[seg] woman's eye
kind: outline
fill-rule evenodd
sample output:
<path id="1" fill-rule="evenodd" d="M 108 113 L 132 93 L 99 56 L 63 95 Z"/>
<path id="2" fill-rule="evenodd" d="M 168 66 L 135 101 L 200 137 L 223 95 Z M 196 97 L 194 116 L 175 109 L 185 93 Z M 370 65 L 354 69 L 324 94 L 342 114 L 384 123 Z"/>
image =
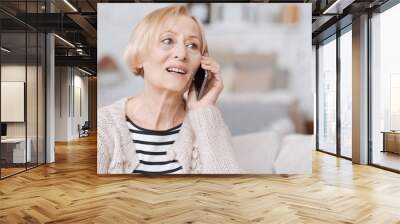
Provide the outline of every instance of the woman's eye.
<path id="1" fill-rule="evenodd" d="M 193 43 L 191 43 L 187 45 L 189 48 L 193 49 L 197 49 L 197 45 Z"/>
<path id="2" fill-rule="evenodd" d="M 171 38 L 167 38 L 161 41 L 165 44 L 169 44 L 172 43 L 172 39 Z"/>

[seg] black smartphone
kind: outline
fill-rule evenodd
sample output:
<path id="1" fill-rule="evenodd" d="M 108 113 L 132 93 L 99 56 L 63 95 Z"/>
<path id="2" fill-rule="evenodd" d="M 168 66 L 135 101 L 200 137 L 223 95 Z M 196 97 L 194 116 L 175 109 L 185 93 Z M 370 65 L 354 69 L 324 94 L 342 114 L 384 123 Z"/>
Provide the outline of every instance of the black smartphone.
<path id="1" fill-rule="evenodd" d="M 207 80 L 208 76 L 208 72 L 205 70 L 200 66 L 196 73 L 193 81 L 194 83 L 197 94 L 197 99 L 199 99 L 203 96 L 204 90 Z"/>

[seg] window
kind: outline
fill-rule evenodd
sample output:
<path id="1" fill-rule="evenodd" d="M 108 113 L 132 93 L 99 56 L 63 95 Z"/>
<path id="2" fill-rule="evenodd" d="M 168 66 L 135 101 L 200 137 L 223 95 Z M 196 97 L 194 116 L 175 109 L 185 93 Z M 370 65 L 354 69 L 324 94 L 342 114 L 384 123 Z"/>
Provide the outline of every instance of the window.
<path id="1" fill-rule="evenodd" d="M 319 119 L 318 124 L 318 147 L 320 150 L 332 153 L 336 153 L 336 40 L 334 39 L 324 44 L 319 46 L 318 51 L 318 115 Z"/>
<path id="2" fill-rule="evenodd" d="M 372 110 L 370 111 L 371 129 L 372 146 L 370 155 L 372 164 L 389 168 L 391 169 L 400 170 L 400 82 L 400 65 L 399 61 L 400 43 L 400 33 L 398 27 L 398 21 L 400 21 L 400 6 L 399 4 L 379 14 L 374 15 L 371 19 L 372 48 L 371 97 L 370 102 Z"/>
<path id="3" fill-rule="evenodd" d="M 340 123 L 340 140 L 340 154 L 345 157 L 352 158 L 352 34 L 351 29 L 345 33 L 340 36 Z"/>
<path id="4" fill-rule="evenodd" d="M 45 60 L 46 56 L 45 47 L 45 35 L 10 16 L 4 13 L 0 12 L 0 17 L 9 22 L 0 24 L 0 40 L 1 50 L 0 67 L 1 71 L 0 80 L 1 99 L 0 110 L 2 115 L 1 122 L 3 128 L 2 135 L 2 140 L 0 146 L 0 178 L 4 178 L 11 175 L 18 173 L 45 163 Z M 40 6 L 44 5 L 45 1 L 23 2 L 17 2 L 21 14 L 26 12 L 31 13 L 44 12 Z M 4 4 L 15 5 L 16 2 L 4 2 Z M 10 95 L 14 96 L 15 101 L 10 100 Z"/>

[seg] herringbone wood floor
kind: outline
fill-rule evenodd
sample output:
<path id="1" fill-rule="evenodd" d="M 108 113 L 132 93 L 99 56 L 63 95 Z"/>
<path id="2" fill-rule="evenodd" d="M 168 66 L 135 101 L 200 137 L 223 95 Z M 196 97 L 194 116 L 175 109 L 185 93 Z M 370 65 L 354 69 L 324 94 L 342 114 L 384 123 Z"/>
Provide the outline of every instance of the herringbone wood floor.
<path id="1" fill-rule="evenodd" d="M 96 176 L 96 139 L 92 137 L 67 144 L 56 144 L 56 163 L 40 167 L 4 180 L 0 181 L 0 223 L 172 223 L 374 223 L 400 223 L 400 175 L 368 166 L 353 165 L 350 161 L 336 158 L 316 151 L 313 156 L 313 174 L 309 176 L 246 176 L 205 176 L 171 177 L 108 176 L 102 177 Z"/>

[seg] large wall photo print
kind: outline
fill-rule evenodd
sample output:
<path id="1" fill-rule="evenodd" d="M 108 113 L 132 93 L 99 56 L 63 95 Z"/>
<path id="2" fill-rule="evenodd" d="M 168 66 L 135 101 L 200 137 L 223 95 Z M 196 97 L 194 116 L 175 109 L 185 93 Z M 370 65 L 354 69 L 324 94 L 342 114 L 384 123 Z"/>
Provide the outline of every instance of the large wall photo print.
<path id="1" fill-rule="evenodd" d="M 98 87 L 97 174 L 276 174 L 311 174 L 313 131 L 314 105 L 311 35 L 311 4 L 223 3 L 183 3 L 179 4 L 159 3 L 98 3 Z"/>

